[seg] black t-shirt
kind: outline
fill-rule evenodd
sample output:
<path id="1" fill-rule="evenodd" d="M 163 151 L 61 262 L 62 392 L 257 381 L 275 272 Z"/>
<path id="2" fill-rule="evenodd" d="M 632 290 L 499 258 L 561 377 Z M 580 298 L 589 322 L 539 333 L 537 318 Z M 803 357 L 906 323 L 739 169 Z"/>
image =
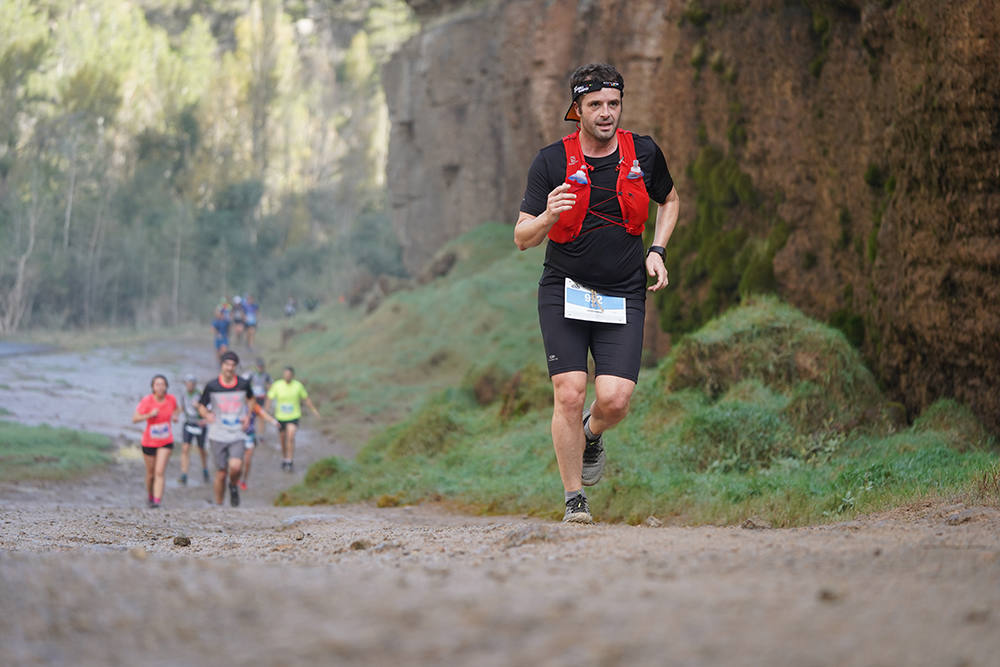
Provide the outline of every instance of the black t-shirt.
<path id="1" fill-rule="evenodd" d="M 606 218 L 622 222 L 622 213 L 616 194 L 619 154 L 617 150 L 611 155 L 600 158 L 584 157 L 590 166 L 591 194 L 590 205 L 577 238 L 567 243 L 548 242 L 540 285 L 561 284 L 566 277 L 611 296 L 642 298 L 645 294 L 646 280 L 642 238 L 628 233 L 622 225 L 609 222 Z M 526 189 L 520 211 L 536 216 L 546 211 L 548 193 L 566 180 L 566 159 L 564 143 L 560 140 L 542 149 L 535 158 L 529 170 Z M 661 150 L 650 136 L 632 134 L 647 192 L 654 201 L 662 205 L 673 188 L 673 181 Z"/>

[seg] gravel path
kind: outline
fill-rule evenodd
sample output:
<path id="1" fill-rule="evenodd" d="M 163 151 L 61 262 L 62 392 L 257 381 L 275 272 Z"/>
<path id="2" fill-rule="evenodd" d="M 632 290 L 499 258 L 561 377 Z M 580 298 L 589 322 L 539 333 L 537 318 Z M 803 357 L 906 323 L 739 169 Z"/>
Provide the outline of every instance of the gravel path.
<path id="1" fill-rule="evenodd" d="M 143 507 L 141 465 L 125 433 L 117 463 L 105 472 L 70 484 L 27 482 L 0 486 L 0 663 L 7 665 L 215 665 L 219 664 L 474 665 L 996 665 L 1000 650 L 1000 509 L 925 503 L 843 524 L 790 530 L 732 527 L 572 526 L 522 517 L 469 517 L 437 505 L 380 509 L 368 505 L 274 508 L 270 499 L 295 478 L 280 472 L 274 446 L 259 451 L 250 490 L 239 508 L 209 506 L 205 486 L 169 486 L 162 511 Z M 302 455 L 311 459 L 346 448 L 321 436 L 318 424 Z M 176 477 L 176 455 L 168 478 Z"/>

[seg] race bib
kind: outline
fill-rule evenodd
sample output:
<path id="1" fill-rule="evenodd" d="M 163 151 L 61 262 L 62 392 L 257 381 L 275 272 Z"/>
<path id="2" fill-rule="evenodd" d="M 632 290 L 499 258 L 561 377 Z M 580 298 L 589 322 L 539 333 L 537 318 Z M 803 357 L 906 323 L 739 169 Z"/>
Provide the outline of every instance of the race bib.
<path id="1" fill-rule="evenodd" d="M 150 438 L 158 440 L 168 439 L 170 436 L 170 426 L 169 422 L 164 422 L 162 423 L 152 424 L 150 428 Z"/>
<path id="2" fill-rule="evenodd" d="M 278 411 L 282 414 L 290 414 L 294 413 L 295 409 L 295 405 L 288 403 L 283 403 L 278 405 Z"/>
<path id="3" fill-rule="evenodd" d="M 202 434 L 202 427 L 194 425 L 187 424 L 189 425 L 185 425 L 185 431 L 190 434 L 196 436 Z"/>
<path id="4" fill-rule="evenodd" d="M 605 295 L 579 284 L 567 277 L 565 283 L 564 314 L 565 318 L 597 322 L 621 324 L 626 324 L 626 307 L 625 298 Z"/>

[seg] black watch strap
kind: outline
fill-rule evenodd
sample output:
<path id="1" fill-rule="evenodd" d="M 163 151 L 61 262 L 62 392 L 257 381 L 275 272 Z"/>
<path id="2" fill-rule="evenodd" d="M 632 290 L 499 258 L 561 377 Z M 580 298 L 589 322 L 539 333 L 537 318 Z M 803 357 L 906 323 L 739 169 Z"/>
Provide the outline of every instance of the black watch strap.
<path id="1" fill-rule="evenodd" d="M 661 246 L 653 245 L 649 247 L 647 252 L 647 256 L 651 253 L 655 253 L 660 255 L 661 259 L 665 259 L 665 247 Z"/>

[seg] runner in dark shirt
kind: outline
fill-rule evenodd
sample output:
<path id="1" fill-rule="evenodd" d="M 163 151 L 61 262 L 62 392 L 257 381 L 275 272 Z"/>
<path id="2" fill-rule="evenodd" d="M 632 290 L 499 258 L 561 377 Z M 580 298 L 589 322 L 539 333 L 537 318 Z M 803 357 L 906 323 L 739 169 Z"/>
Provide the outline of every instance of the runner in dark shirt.
<path id="1" fill-rule="evenodd" d="M 583 486 L 593 485 L 602 477 L 605 460 L 603 433 L 625 418 L 638 377 L 642 347 L 646 274 L 655 280 L 647 289 L 660 290 L 669 283 L 664 262 L 665 248 L 678 218 L 679 200 L 661 151 L 652 139 L 619 129 L 625 81 L 611 64 L 584 65 L 573 73 L 570 84 L 572 101 L 565 119 L 578 121 L 579 130 L 541 150 L 529 170 L 526 189 L 514 233 L 515 244 L 524 251 L 549 239 L 538 294 L 539 321 L 554 394 L 552 437 L 565 495 L 564 521 L 590 523 L 592 519 Z M 653 243 L 644 255 L 641 237 L 647 198 L 658 204 Z M 586 409 L 588 352 L 594 357 L 596 400 Z"/>

